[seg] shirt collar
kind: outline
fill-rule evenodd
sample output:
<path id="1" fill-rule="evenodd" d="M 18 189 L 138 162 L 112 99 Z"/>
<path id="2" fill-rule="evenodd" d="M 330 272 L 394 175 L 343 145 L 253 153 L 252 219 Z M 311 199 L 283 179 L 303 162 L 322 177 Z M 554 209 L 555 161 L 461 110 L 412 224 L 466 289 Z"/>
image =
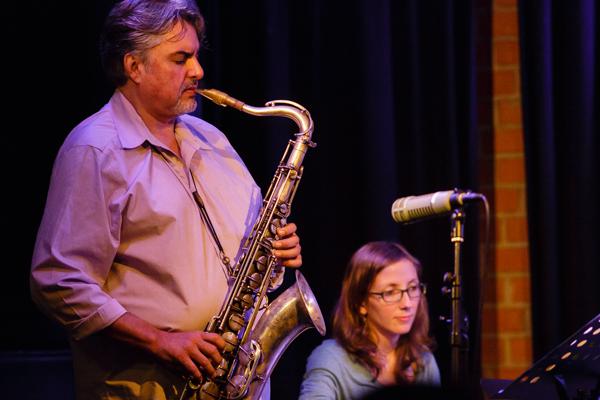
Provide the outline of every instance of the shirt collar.
<path id="1" fill-rule="evenodd" d="M 185 140 L 190 141 L 195 148 L 205 150 L 214 150 L 214 145 L 208 141 L 199 128 L 200 128 L 199 124 L 195 123 L 194 122 L 199 120 L 189 115 L 185 114 L 178 117 L 176 121 L 175 128 L 176 136 L 180 143 L 180 144 Z"/>
<path id="2" fill-rule="evenodd" d="M 132 149 L 140 146 L 146 141 L 155 146 L 163 147 L 161 143 L 148 129 L 136 110 L 127 98 L 118 90 L 116 90 L 110 100 L 109 104 L 113 112 L 115 125 L 120 142 L 124 149 Z M 178 137 L 187 139 L 193 143 L 196 148 L 206 150 L 212 150 L 213 146 L 204 138 L 198 127 L 194 126 L 191 116 L 183 115 L 176 119 L 175 129 Z"/>
<path id="3" fill-rule="evenodd" d="M 118 90 L 116 90 L 110 100 L 109 103 L 113 113 L 113 118 L 119 139 L 124 149 L 132 149 L 141 146 L 146 140 L 153 145 L 160 146 L 160 143 L 150 132 L 137 112 L 137 111 L 125 96 Z"/>

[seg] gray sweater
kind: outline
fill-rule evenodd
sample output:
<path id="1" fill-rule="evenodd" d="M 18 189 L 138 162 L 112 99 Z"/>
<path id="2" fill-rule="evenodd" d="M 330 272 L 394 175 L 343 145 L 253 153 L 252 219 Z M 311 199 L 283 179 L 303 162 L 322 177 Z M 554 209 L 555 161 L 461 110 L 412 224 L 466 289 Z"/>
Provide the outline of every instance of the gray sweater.
<path id="1" fill-rule="evenodd" d="M 308 359 L 305 375 L 301 387 L 299 400 L 320 399 L 336 400 L 359 399 L 370 393 L 383 388 L 381 384 L 375 381 L 370 373 L 365 367 L 353 360 L 343 347 L 341 347 L 335 339 L 328 339 L 314 349 Z M 432 353 L 426 351 L 423 355 L 424 369 L 416 377 L 415 384 L 428 385 L 440 385 L 440 373 L 434 357 Z"/>

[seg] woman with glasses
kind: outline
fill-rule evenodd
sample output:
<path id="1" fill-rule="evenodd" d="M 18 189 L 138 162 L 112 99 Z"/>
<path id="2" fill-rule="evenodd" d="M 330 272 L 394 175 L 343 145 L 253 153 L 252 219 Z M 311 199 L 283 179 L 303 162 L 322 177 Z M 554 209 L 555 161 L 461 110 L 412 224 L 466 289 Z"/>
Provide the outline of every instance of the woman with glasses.
<path id="1" fill-rule="evenodd" d="M 333 322 L 333 339 L 326 340 L 312 352 L 308 360 L 299 399 L 357 399 L 390 385 L 413 384 L 436 386 L 440 384 L 439 368 L 431 351 L 432 341 L 429 335 L 429 320 L 425 286 L 421 281 L 421 264 L 402 245 L 390 242 L 371 242 L 361 247 L 352 257 L 346 269 L 340 296 L 335 310 Z"/>

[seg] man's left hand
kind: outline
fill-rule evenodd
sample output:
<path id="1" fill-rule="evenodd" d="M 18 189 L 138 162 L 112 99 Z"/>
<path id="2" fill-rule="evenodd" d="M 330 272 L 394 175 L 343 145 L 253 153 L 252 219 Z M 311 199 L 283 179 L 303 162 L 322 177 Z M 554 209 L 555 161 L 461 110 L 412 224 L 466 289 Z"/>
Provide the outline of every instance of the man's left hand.
<path id="1" fill-rule="evenodd" d="M 302 265 L 302 261 L 300 239 L 296 233 L 297 227 L 294 223 L 290 223 L 282 227 L 277 229 L 277 234 L 280 239 L 273 242 L 274 254 L 281 262 L 284 267 L 298 268 Z"/>

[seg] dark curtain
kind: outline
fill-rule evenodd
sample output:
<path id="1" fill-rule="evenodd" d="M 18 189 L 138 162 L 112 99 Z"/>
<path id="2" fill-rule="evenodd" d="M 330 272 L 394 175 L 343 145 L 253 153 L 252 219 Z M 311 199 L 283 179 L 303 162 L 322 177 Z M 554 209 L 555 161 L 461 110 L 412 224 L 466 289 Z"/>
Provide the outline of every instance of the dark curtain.
<path id="1" fill-rule="evenodd" d="M 489 126 L 489 92 L 489 79 L 477 79 L 478 72 L 489 71 L 489 50 L 481 50 L 480 43 L 489 43 L 489 1 L 300 1 L 198 1 L 207 23 L 207 39 L 200 58 L 205 70 L 204 87 L 216 87 L 251 105 L 260 106 L 269 99 L 289 99 L 308 107 L 316 124 L 313 139 L 319 145 L 306 154 L 304 176 L 295 199 L 291 219 L 298 224 L 303 248 L 303 271 L 317 298 L 330 329 L 331 313 L 339 292 L 342 275 L 350 255 L 364 242 L 376 240 L 399 240 L 422 261 L 429 290 L 432 331 L 439 345 L 435 352 L 445 382 L 450 378 L 449 328 L 438 321 L 438 315 L 450 316 L 450 299 L 440 294 L 443 273 L 452 270 L 453 258 L 448 217 L 406 226 L 395 224 L 389 215 L 392 202 L 399 197 L 458 188 L 479 190 L 480 126 Z M 99 28 L 112 2 L 43 1 L 32 7 L 32 20 L 25 29 L 17 19 L 13 23 L 31 51 L 39 52 L 38 63 L 24 65 L 26 75 L 35 80 L 24 85 L 33 91 L 38 78 L 43 80 L 45 96 L 36 97 L 33 109 L 19 110 L 15 117 L 23 127 L 33 120 L 45 121 L 43 129 L 32 130 L 31 157 L 37 171 L 21 189 L 28 195 L 17 215 L 26 214 L 16 233 L 21 249 L 11 262 L 15 266 L 13 280 L 18 283 L 19 307 L 9 310 L 8 320 L 22 319 L 20 337 L 2 340 L 9 349 L 60 347 L 62 331 L 42 317 L 29 300 L 27 283 L 31 249 L 44 204 L 53 159 L 66 134 L 81 119 L 97 110 L 108 100 L 111 91 L 102 78 L 96 45 Z M 295 125 L 289 121 L 254 117 L 204 101 L 197 113 L 226 133 L 261 186 L 265 191 Z M 478 255 L 478 223 L 480 208 L 468 207 L 462 260 L 466 311 L 471 318 L 471 365 L 478 365 L 477 343 Z M 307 356 L 321 340 L 314 329 L 298 337 L 284 353 L 272 377 L 273 398 L 293 398 L 297 395 Z M 473 367 L 472 381 L 477 382 L 478 369 Z M 287 274 L 286 285 L 291 283 L 292 274 Z"/>
<path id="2" fill-rule="evenodd" d="M 527 198 L 531 262 L 532 312 L 534 355 L 536 360 L 571 335 L 600 312 L 600 276 L 598 227 L 600 223 L 598 208 L 599 171 L 598 122 L 599 111 L 598 96 L 600 22 L 598 18 L 599 6 L 595 0 L 553 1 L 519 1 L 521 40 L 523 106 L 527 181 Z"/>

